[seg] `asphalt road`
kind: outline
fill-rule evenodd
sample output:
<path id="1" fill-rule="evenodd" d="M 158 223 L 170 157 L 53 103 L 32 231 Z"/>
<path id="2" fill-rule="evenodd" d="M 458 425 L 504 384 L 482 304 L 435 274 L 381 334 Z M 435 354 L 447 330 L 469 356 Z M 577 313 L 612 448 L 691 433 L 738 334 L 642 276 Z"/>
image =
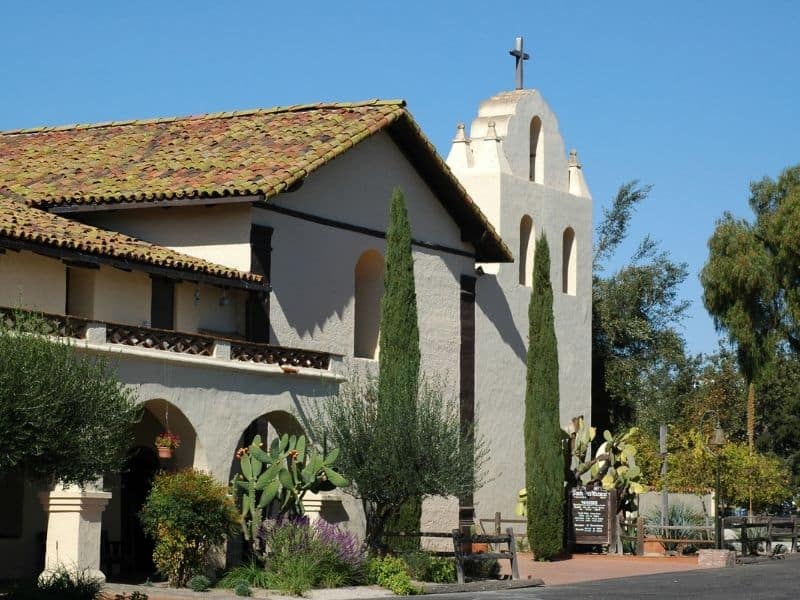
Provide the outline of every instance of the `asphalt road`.
<path id="1" fill-rule="evenodd" d="M 756 599 L 761 600 L 800 599 L 800 555 L 784 559 L 737 566 L 733 568 L 723 569 L 690 571 L 622 578 L 559 586 L 476 593 L 441 594 L 425 596 L 434 600 L 488 600 L 500 598 L 518 600 L 568 600 L 601 599 L 625 600 L 654 599 L 707 600 Z"/>

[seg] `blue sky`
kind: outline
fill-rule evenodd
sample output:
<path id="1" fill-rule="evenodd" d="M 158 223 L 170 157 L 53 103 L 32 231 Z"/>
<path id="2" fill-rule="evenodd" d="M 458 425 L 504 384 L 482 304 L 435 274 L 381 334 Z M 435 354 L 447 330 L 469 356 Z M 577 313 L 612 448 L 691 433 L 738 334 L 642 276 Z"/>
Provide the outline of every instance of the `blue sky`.
<path id="1" fill-rule="evenodd" d="M 799 75 L 800 3 L 789 0 L 762 2 L 710 1 L 633 2 L 451 1 L 370 2 L 173 1 L 131 2 L 7 2 L 0 9 L 0 54 L 3 66 L 0 129 L 184 114 L 321 101 L 346 101 L 377 97 L 406 99 L 413 115 L 442 154 L 446 155 L 457 121 L 470 122 L 481 99 L 513 86 L 513 60 L 506 52 L 520 34 L 533 58 L 526 66 L 526 86 L 539 89 L 557 114 L 567 146 L 578 148 L 595 202 L 595 219 L 621 183 L 634 178 L 655 185 L 649 200 L 638 213 L 620 261 L 642 235 L 650 232 L 676 260 L 688 262 L 690 274 L 681 294 L 693 303 L 684 330 L 691 351 L 714 351 L 718 337 L 702 305 L 698 273 L 706 258 L 706 242 L 723 210 L 747 217 L 748 183 L 800 161 Z"/>

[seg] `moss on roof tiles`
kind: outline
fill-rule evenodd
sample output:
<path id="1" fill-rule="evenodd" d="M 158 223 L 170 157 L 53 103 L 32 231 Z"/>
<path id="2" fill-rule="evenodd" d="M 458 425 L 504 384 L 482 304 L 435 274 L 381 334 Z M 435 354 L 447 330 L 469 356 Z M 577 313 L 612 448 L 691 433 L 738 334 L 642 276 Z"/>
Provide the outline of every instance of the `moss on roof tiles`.
<path id="1" fill-rule="evenodd" d="M 0 134 L 0 194 L 40 207 L 107 202 L 144 202 L 182 197 L 205 197 L 262 194 L 270 197 L 306 174 L 402 116 L 404 112 L 404 101 L 372 101 L 361 103 L 319 104 L 172 118 L 8 131 Z"/>
<path id="2" fill-rule="evenodd" d="M 400 126 L 413 130 L 412 159 L 430 166 L 445 193 L 454 220 L 471 231 L 469 239 L 475 243 L 479 261 L 513 261 L 512 253 L 442 160 L 406 110 L 403 100 L 371 100 L 358 103 L 311 104 L 190 116 L 17 130 L 0 133 L 0 198 L 25 202 L 31 206 L 53 209 L 63 205 L 83 206 L 97 204 L 169 202 L 174 199 L 190 199 L 256 196 L 271 198 L 375 133 Z"/>
<path id="3" fill-rule="evenodd" d="M 254 273 L 243 272 L 187 255 L 119 233 L 105 230 L 61 217 L 16 201 L 0 199 L 0 235 L 13 241 L 28 242 L 38 245 L 66 249 L 130 262 L 163 267 L 185 272 L 192 272 L 227 279 L 263 283 L 263 277 Z"/>

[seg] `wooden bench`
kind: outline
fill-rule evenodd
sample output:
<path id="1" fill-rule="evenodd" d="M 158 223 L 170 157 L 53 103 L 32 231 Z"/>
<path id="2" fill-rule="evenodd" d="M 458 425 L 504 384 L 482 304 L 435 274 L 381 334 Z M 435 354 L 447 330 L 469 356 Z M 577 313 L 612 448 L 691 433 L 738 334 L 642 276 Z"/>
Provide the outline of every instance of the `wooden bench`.
<path id="1" fill-rule="evenodd" d="M 515 538 L 513 528 L 508 527 L 505 535 L 468 535 L 457 529 L 452 529 L 452 535 L 458 583 L 464 584 L 465 580 L 464 563 L 469 560 L 494 560 L 507 559 L 511 562 L 512 580 L 519 580 L 519 572 Z M 499 544 L 507 544 L 507 551 L 479 553 L 465 552 L 464 547 L 471 547 L 472 543 Z"/>

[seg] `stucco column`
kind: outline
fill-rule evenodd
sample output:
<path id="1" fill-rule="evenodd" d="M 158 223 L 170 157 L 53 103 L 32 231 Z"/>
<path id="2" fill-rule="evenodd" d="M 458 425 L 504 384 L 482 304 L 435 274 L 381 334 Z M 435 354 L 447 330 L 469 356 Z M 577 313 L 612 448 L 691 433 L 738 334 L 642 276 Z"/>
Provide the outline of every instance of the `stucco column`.
<path id="1" fill-rule="evenodd" d="M 99 486 L 88 486 L 84 489 L 74 485 L 64 487 L 58 483 L 53 491 L 41 493 L 40 500 L 44 509 L 48 514 L 48 521 L 46 543 L 45 569 L 42 575 L 48 575 L 58 568 L 63 567 L 69 570 L 84 571 L 88 574 L 105 582 L 105 576 L 100 569 L 101 531 L 101 515 L 113 494 L 101 490 Z"/>
<path id="2" fill-rule="evenodd" d="M 309 522 L 313 523 L 321 518 L 321 513 L 323 508 L 324 500 L 322 496 L 310 492 L 305 495 L 303 499 L 303 505 L 305 512 L 305 516 L 309 518 Z"/>
<path id="3" fill-rule="evenodd" d="M 303 505 L 305 510 L 305 514 L 311 523 L 321 519 L 331 522 L 337 522 L 342 520 L 341 516 L 343 512 L 341 497 L 334 492 L 324 492 L 317 494 L 308 492 L 303 499 Z"/>

